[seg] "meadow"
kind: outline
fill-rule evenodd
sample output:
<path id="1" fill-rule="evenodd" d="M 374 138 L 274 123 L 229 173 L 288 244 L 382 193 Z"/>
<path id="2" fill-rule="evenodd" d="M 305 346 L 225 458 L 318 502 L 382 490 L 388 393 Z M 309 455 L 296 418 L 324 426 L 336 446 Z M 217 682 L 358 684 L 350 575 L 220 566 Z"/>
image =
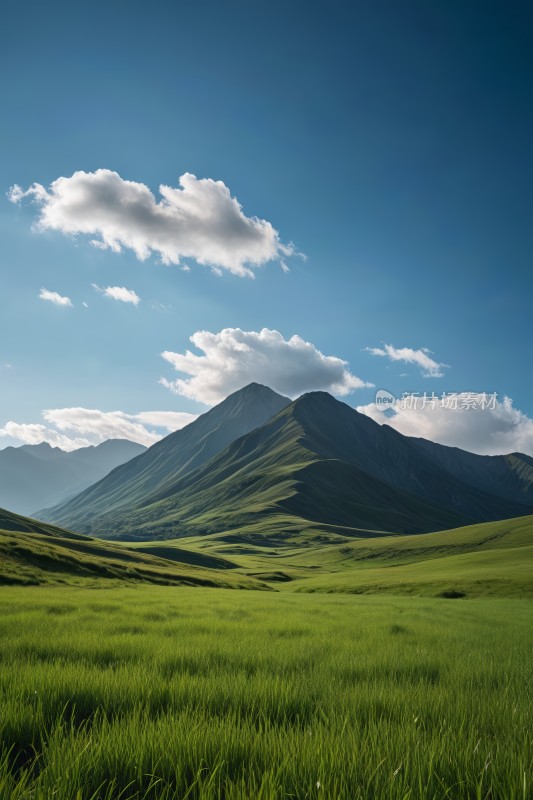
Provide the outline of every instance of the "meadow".
<path id="1" fill-rule="evenodd" d="M 0 588 L 0 799 L 5 800 L 131 800 L 135 798 L 233 799 L 310 798 L 413 800 L 457 799 L 525 800 L 531 796 L 531 722 L 528 690 L 531 685 L 531 600 L 496 598 L 457 599 L 284 592 L 246 592 L 217 589 L 139 585 L 125 588 L 87 588 L 75 586 L 5 587 Z"/>

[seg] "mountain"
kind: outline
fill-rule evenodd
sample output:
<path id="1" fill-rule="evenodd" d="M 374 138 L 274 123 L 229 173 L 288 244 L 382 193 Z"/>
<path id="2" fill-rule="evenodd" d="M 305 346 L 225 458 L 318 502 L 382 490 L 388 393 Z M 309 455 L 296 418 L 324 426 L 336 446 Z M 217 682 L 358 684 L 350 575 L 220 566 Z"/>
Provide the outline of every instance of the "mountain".
<path id="1" fill-rule="evenodd" d="M 168 538 L 225 531 L 245 531 L 266 520 L 271 521 L 272 540 L 287 537 L 289 527 L 311 523 L 350 530 L 354 536 L 387 532 L 419 533 L 533 513 L 533 489 L 525 456 L 520 467 L 499 457 L 479 457 L 471 465 L 463 450 L 454 462 L 452 448 L 430 447 L 379 424 L 324 392 L 312 392 L 291 403 L 276 395 L 277 413 L 269 406 L 270 416 L 243 435 L 235 437 L 238 415 L 248 418 L 248 406 L 270 389 L 253 385 L 238 392 L 181 431 L 176 432 L 71 501 L 49 512 L 47 518 L 105 538 Z M 176 460 L 172 468 L 160 468 L 154 479 L 153 465 L 160 466 L 155 454 L 165 453 L 172 442 Z M 208 419 L 219 422 L 215 445 L 203 448 L 198 433 L 211 426 Z M 500 492 L 493 476 L 505 467 L 508 480 L 500 480 Z M 182 452 L 179 442 L 187 444 Z"/>
<path id="2" fill-rule="evenodd" d="M 455 447 L 444 446 L 424 439 L 412 438 L 413 443 L 425 454 L 460 480 L 494 494 L 519 502 L 531 502 L 533 485 L 533 457 L 519 453 L 497 456 L 483 456 L 468 452 Z"/>
<path id="3" fill-rule="evenodd" d="M 138 551 L 93 539 L 18 515 L 0 508 L 0 585 L 81 584 L 104 585 L 111 580 L 116 583 L 148 583 L 164 585 L 180 585 L 254 589 L 267 589 L 265 583 L 231 572 L 222 560 L 185 551 L 176 552 L 171 562 L 154 554 Z M 223 565 L 224 572 L 209 567 L 213 565 L 218 567 L 220 561 Z M 190 563 L 182 563 L 186 556 Z"/>
<path id="4" fill-rule="evenodd" d="M 29 514 L 40 508 L 57 504 L 75 495 L 101 478 L 114 468 L 146 450 L 145 446 L 126 440 L 112 439 L 95 446 L 84 447 L 69 453 L 46 443 L 16 447 L 7 447 L 0 451 L 0 506 L 6 506 L 21 514 Z"/>
<path id="5" fill-rule="evenodd" d="M 65 523 L 68 519 L 70 525 L 86 532 L 93 530 L 93 520 L 103 512 L 115 515 L 128 512 L 154 493 L 164 493 L 183 476 L 198 468 L 236 439 L 259 427 L 289 404 L 290 400 L 259 384 L 253 383 L 229 396 L 222 402 L 187 426 L 171 434 L 125 465 L 118 467 L 103 479 L 68 502 L 39 513 L 39 518 Z M 94 531 L 104 532 L 96 525 Z"/>

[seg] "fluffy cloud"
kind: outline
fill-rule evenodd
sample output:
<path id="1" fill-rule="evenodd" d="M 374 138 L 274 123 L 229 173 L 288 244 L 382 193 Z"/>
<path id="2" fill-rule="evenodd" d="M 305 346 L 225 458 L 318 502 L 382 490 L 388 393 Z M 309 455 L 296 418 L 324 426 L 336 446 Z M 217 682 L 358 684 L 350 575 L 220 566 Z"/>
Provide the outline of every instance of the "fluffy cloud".
<path id="1" fill-rule="evenodd" d="M 199 179 L 191 173 L 184 173 L 179 179 L 179 187 L 160 185 L 159 191 L 162 198 L 158 202 L 148 187 L 141 183 L 124 180 L 115 172 L 101 168 L 93 172 L 76 171 L 71 177 L 58 177 L 47 189 L 36 182 L 25 191 L 18 185 L 12 186 L 8 195 L 11 202 L 18 203 L 28 197 L 41 208 L 36 228 L 55 230 L 71 235 L 82 234 L 100 237 L 91 241 L 97 247 L 119 252 L 123 247 L 133 250 L 139 260 L 145 260 L 153 252 L 158 254 L 165 264 L 178 264 L 182 258 L 190 258 L 217 269 L 224 269 L 241 276 L 253 276 L 252 268 L 270 261 L 295 254 L 294 246 L 283 244 L 271 223 L 258 217 L 246 217 L 241 206 L 223 182 L 210 179 Z"/>
<path id="2" fill-rule="evenodd" d="M 136 306 L 139 304 L 141 298 L 137 295 L 135 291 L 125 288 L 127 287 L 110 286 L 103 288 L 93 283 L 92 287 L 106 297 L 126 303 L 130 303 Z"/>
<path id="3" fill-rule="evenodd" d="M 39 298 L 43 300 L 51 302 L 56 305 L 66 307 L 72 307 L 71 299 L 67 296 L 61 296 L 59 293 L 42 288 L 39 294 Z"/>
<path id="4" fill-rule="evenodd" d="M 506 396 L 501 402 L 492 396 L 479 393 L 463 392 L 425 403 L 422 395 L 407 395 L 394 405 L 390 415 L 379 410 L 374 403 L 356 409 L 382 424 L 388 424 L 404 435 L 420 437 L 451 446 L 486 455 L 520 452 L 533 456 L 533 420 L 513 406 L 513 401 Z"/>
<path id="5" fill-rule="evenodd" d="M 161 383 L 176 393 L 209 405 L 219 402 L 229 394 L 251 382 L 266 384 L 278 392 L 293 398 L 308 391 L 317 390 L 326 390 L 338 395 L 345 395 L 355 389 L 373 385 L 364 382 L 349 371 L 346 361 L 333 356 L 325 356 L 312 344 L 295 335 L 287 340 L 277 331 L 264 328 L 259 332 L 242 330 L 238 328 L 227 328 L 217 333 L 198 331 L 189 339 L 204 355 L 196 355 L 188 350 L 183 354 L 167 351 L 161 354 L 177 371 L 189 376 L 171 381 L 162 378 Z"/>
<path id="6" fill-rule="evenodd" d="M 373 355 L 389 358 L 392 361 L 400 361 L 406 363 L 415 364 L 421 368 L 424 377 L 443 377 L 443 368 L 449 367 L 448 365 L 438 362 L 430 357 L 431 350 L 424 348 L 416 350 L 409 348 L 396 348 L 392 345 L 384 344 L 382 348 L 367 348 L 365 349 Z"/>
<path id="7" fill-rule="evenodd" d="M 0 428 L 0 437 L 9 437 L 25 444 L 34 444 L 45 442 L 67 451 L 102 442 L 107 439 L 122 438 L 137 442 L 146 446 L 152 445 L 168 433 L 183 427 L 193 421 L 197 416 L 184 412 L 149 411 L 136 414 L 127 414 L 121 411 L 105 412 L 99 410 L 75 407 L 69 408 L 45 410 L 42 415 L 48 426 L 37 423 L 22 424 L 10 421 Z"/>

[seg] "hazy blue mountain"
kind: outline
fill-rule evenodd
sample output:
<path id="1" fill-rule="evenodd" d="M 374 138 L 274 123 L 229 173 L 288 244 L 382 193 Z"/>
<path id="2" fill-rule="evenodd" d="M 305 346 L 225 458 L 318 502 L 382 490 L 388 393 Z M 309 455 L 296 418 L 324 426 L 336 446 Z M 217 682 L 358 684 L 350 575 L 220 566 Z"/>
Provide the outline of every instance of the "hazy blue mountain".
<path id="1" fill-rule="evenodd" d="M 31 514 L 39 508 L 56 504 L 78 493 L 104 476 L 118 465 L 145 451 L 146 447 L 127 440 L 112 439 L 95 446 L 84 447 L 69 453 L 45 443 L 15 447 L 8 447 L 0 451 L 0 506 L 5 506 L 20 514 Z"/>
<path id="2" fill-rule="evenodd" d="M 322 523 L 366 530 L 416 533 L 527 514 L 533 512 L 533 484 L 528 483 L 527 458 L 476 457 L 471 461 L 462 450 L 454 461 L 452 449 L 403 436 L 386 425 L 382 426 L 323 392 L 312 392 L 290 403 L 264 387 L 252 385 L 236 393 L 183 430 L 169 436 L 74 499 L 49 513 L 46 519 L 101 536 L 167 537 L 232 530 L 282 515 Z M 251 413 L 260 399 L 263 421 L 251 426 Z M 493 474 L 506 469 L 499 492 Z M 243 426 L 250 430 L 240 436 Z"/>

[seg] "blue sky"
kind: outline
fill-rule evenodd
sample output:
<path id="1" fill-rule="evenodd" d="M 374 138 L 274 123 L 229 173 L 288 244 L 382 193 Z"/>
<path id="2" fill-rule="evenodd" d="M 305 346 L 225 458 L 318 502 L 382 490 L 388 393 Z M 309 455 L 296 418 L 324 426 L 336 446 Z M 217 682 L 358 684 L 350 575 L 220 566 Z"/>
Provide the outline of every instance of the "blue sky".
<path id="1" fill-rule="evenodd" d="M 0 31 L 3 90 L 1 186 L 0 447 L 44 438 L 68 446 L 130 432 L 148 443 L 189 417 L 138 417 L 149 412 L 200 413 L 239 383 L 259 379 L 293 395 L 311 388 L 327 388 L 355 407 L 370 407 L 378 387 L 394 393 L 498 393 L 498 406 L 485 416 L 474 442 L 463 424 L 441 413 L 420 420 L 420 435 L 482 451 L 533 450 L 532 297 L 531 142 L 533 138 L 531 8 L 527 3 L 421 2 L 342 3 L 130 2 L 10 4 Z M 175 257 L 158 250 L 162 184 L 179 190 L 179 176 L 192 173 L 190 202 L 201 189 L 201 210 L 223 181 L 227 192 L 212 220 L 185 213 L 183 187 L 170 223 Z M 113 203 L 121 205 L 121 253 L 95 246 L 115 211 Z M 131 208 L 128 198 L 141 184 L 153 193 L 154 208 Z M 77 204 L 80 171 L 97 176 L 85 204 Z M 143 225 L 150 255 L 141 261 L 130 245 Z M 198 349 L 188 339 L 200 330 L 211 333 L 209 353 Z M 137 304 L 115 299 L 121 288 L 141 298 Z M 60 178 L 68 179 L 61 202 L 51 185 Z M 412 434 L 417 426 L 398 415 L 398 428 Z M 110 193 L 111 171 L 133 184 L 118 183 Z M 60 305 L 41 289 L 71 300 Z M 424 368 L 424 355 L 443 367 Z M 34 182 L 44 189 L 21 197 Z M 251 269 L 254 279 L 235 273 Z M 48 211 L 48 224 L 35 229 Z"/>

